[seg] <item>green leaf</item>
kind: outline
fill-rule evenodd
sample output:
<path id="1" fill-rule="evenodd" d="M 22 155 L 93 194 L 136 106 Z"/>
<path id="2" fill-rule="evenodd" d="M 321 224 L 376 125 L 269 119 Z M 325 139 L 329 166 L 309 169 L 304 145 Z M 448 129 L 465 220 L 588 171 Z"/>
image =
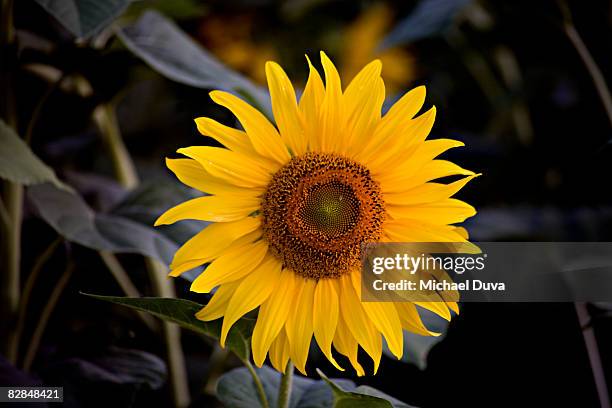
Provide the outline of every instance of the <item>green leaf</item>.
<path id="1" fill-rule="evenodd" d="M 172 298 L 144 297 L 140 298 L 120 297 L 85 294 L 87 296 L 120 305 L 126 306 L 135 310 L 149 313 L 164 320 L 176 323 L 184 328 L 219 340 L 222 324 L 222 319 L 206 322 L 198 320 L 194 315 L 205 306 L 192 301 Z M 250 356 L 250 339 L 254 325 L 254 320 L 243 318 L 234 324 L 227 337 L 226 347 L 232 351 L 243 360 L 248 360 Z"/>
<path id="2" fill-rule="evenodd" d="M 426 369 L 427 365 L 427 358 L 430 351 L 435 345 L 444 339 L 448 326 L 448 322 L 444 319 L 433 313 L 427 310 L 417 307 L 422 320 L 426 327 L 430 330 L 437 333 L 443 333 L 438 337 L 430 336 L 424 336 L 404 330 L 404 337 L 403 341 L 404 347 L 401 361 L 415 365 L 422 370 Z M 383 353 L 391 358 L 396 359 L 396 357 L 391 353 L 386 344 L 384 344 Z"/>
<path id="3" fill-rule="evenodd" d="M 64 27 L 77 38 L 87 38 L 99 32 L 107 26 L 124 11 L 130 2 L 130 0 L 34 0 L 41 6 L 59 22 Z"/>
<path id="4" fill-rule="evenodd" d="M 92 249 L 101 250 L 117 253 L 136 253 L 157 259 L 168 265 L 177 249 L 178 245 L 153 228 L 120 216 L 111 214 L 97 213 L 90 208 L 80 196 L 74 193 L 56 188 L 49 183 L 29 187 L 27 191 L 28 199 L 42 219 L 46 221 L 59 234 L 68 240 Z"/>
<path id="5" fill-rule="evenodd" d="M 354 392 L 346 391 L 340 386 L 328 378 L 319 370 L 317 370 L 318 373 L 325 382 L 331 387 L 334 398 L 333 408 L 392 408 L 395 406 L 390 402 L 382 398 L 375 396 L 360 393 L 356 391 Z M 403 407 L 408 407 L 404 403 Z M 397 406 L 401 407 L 402 405 Z"/>
<path id="6" fill-rule="evenodd" d="M 317 370 L 323 380 L 315 380 L 298 375 L 293 376 L 291 398 L 289 406 L 295 408 L 363 407 L 374 408 L 380 407 L 391 408 L 409 408 L 412 407 L 371 387 L 365 386 L 356 387 L 352 381 L 345 379 L 337 379 L 331 380 Z M 242 367 L 230 371 L 221 377 L 217 385 L 217 397 L 227 408 L 244 408 L 261 407 L 253 379 L 249 371 Z M 281 378 L 281 374 L 268 366 L 264 366 L 255 370 L 263 386 L 266 396 L 271 407 L 276 407 Z"/>
<path id="7" fill-rule="evenodd" d="M 128 26 L 118 31 L 118 35 L 128 49 L 158 72 L 171 80 L 194 87 L 206 89 L 220 89 L 245 95 L 262 110 L 269 115 L 271 110 L 269 95 L 266 90 L 224 65 L 211 54 L 196 43 L 184 32 L 171 21 L 155 11 L 146 11 L 134 25 Z"/>
<path id="8" fill-rule="evenodd" d="M 37 157 L 28 146 L 16 133 L 13 129 L 0 119 L 0 177 L 15 183 L 26 185 L 31 185 L 50 182 L 60 188 L 70 190 L 66 185 L 59 181 L 54 171 Z"/>

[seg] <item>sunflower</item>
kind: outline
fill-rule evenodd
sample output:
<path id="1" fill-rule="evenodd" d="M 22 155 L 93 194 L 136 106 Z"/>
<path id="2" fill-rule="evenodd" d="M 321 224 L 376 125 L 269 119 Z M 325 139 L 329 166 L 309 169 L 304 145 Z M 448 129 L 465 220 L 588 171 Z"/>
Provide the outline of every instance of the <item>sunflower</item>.
<path id="1" fill-rule="evenodd" d="M 425 140 L 435 120 L 435 106 L 416 118 L 425 100 L 425 87 L 418 87 L 405 94 L 384 116 L 380 114 L 386 91 L 381 77 L 382 64 L 378 59 L 365 66 L 343 91 L 339 74 L 325 53 L 320 53 L 326 84 L 308 59 L 310 74 L 299 103 L 289 78 L 277 63 L 267 62 L 265 68 L 276 127 L 256 109 L 229 92 L 211 91 L 211 100 L 233 112 L 245 130 L 230 128 L 209 118 L 196 118 L 198 130 L 226 147 L 194 146 L 177 150 L 187 158 L 167 159 L 167 166 L 187 185 L 208 194 L 170 208 L 156 222 L 156 226 L 186 219 L 206 220 L 212 223 L 184 244 L 174 256 L 170 273 L 173 277 L 207 262 L 209 267 L 192 282 L 191 290 L 200 293 L 215 292 L 211 300 L 196 316 L 203 322 L 223 318 L 220 342 L 223 347 L 230 329 L 239 318 L 258 308 L 258 315 L 252 337 L 252 355 L 257 367 L 263 364 L 267 355 L 275 368 L 283 373 L 289 360 L 304 374 L 312 337 L 332 364 L 342 370 L 331 349 L 347 357 L 359 376 L 365 372 L 357 357 L 359 346 L 372 358 L 375 373 L 381 360 L 383 335 L 391 352 L 400 359 L 403 351 L 403 328 L 424 335 L 435 335 L 421 322 L 417 305 L 450 320 L 451 310 L 458 314 L 457 303 L 438 298 L 431 302 L 360 302 L 361 244 L 373 242 L 466 242 L 467 232 L 456 224 L 475 214 L 474 207 L 450 197 L 477 175 L 437 156 L 463 143 L 447 139 Z M 430 181 L 449 176 L 465 176 L 447 185 Z"/>

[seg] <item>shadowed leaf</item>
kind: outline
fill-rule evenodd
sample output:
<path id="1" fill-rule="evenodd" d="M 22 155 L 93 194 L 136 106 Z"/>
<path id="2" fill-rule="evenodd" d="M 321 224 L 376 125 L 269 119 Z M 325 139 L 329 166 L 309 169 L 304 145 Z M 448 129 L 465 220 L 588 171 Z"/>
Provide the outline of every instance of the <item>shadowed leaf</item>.
<path id="1" fill-rule="evenodd" d="M 135 310 L 149 313 L 164 320 L 176 323 L 184 328 L 219 340 L 222 324 L 222 319 L 206 322 L 198 320 L 194 315 L 205 306 L 188 300 L 169 298 L 144 297 L 140 298 L 120 297 L 85 294 L 86 296 L 129 307 Z M 248 359 L 250 355 L 250 339 L 254 325 L 253 319 L 242 318 L 231 328 L 225 345 L 240 358 L 244 360 Z"/>
<path id="2" fill-rule="evenodd" d="M 271 110 L 269 96 L 266 90 L 254 84 L 248 79 L 222 64 L 210 53 L 197 44 L 171 21 L 155 11 L 147 11 L 135 24 L 119 30 L 117 34 L 127 48 L 158 72 L 168 78 L 177 82 L 194 87 L 206 89 L 220 89 L 239 94 L 245 95 L 261 109 L 269 114 Z"/>
<path id="3" fill-rule="evenodd" d="M 70 189 L 58 179 L 54 171 L 37 157 L 28 146 L 16 133 L 12 128 L 7 125 L 4 121 L 0 120 L 0 177 L 15 183 L 26 185 L 31 185 L 49 182 L 60 188 L 70 190 Z"/>
<path id="4" fill-rule="evenodd" d="M 34 0 L 50 14 L 65 28 L 77 38 L 87 38 L 97 33 L 107 26 L 124 11 L 129 4 L 131 0 Z"/>

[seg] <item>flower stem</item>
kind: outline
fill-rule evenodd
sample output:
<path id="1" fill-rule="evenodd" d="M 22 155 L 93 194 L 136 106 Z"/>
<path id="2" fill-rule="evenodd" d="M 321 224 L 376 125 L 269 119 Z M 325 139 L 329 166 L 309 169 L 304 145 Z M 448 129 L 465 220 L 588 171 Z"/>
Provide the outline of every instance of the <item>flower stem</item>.
<path id="1" fill-rule="evenodd" d="M 261 381 L 254 368 L 249 360 L 243 360 L 243 362 L 249 371 L 252 377 L 254 383 L 256 387 L 257 393 L 263 408 L 269 408 L 269 403 L 264 390 L 263 385 Z"/>
<path id="2" fill-rule="evenodd" d="M 279 389 L 278 402 L 278 408 L 288 408 L 290 403 L 292 386 L 293 374 L 294 368 L 293 363 L 289 360 L 285 371 L 282 375 Z"/>

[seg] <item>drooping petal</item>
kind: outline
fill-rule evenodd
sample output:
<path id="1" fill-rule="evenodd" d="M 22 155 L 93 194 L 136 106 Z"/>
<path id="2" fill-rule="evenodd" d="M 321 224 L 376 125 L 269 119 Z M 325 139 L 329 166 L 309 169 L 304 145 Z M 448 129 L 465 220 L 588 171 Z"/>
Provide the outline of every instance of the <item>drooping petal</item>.
<path id="1" fill-rule="evenodd" d="M 225 313 L 227 307 L 235 291 L 239 284 L 239 282 L 231 282 L 219 286 L 219 287 L 207 305 L 196 314 L 196 318 L 203 321 L 212 321 L 221 318 Z"/>
<path id="2" fill-rule="evenodd" d="M 284 326 L 289 315 L 297 290 L 295 286 L 295 279 L 292 271 L 287 270 L 283 270 L 280 275 L 277 289 L 274 294 L 265 302 L 260 307 L 257 321 L 252 336 L 252 346 L 253 360 L 258 367 L 262 366 L 272 343 Z"/>
<path id="3" fill-rule="evenodd" d="M 186 262 L 195 260 L 199 260 L 201 264 L 209 262 L 217 257 L 237 239 L 254 231 L 260 227 L 261 223 L 260 217 L 247 217 L 237 221 L 224 223 L 215 223 L 208 226 L 194 236 L 181 246 L 175 254 L 172 262 L 170 266 L 172 271 L 169 276 L 178 276 L 175 269 Z"/>
<path id="4" fill-rule="evenodd" d="M 353 336 L 374 362 L 374 373 L 378 370 L 382 353 L 382 340 L 380 332 L 374 326 L 366 315 L 358 296 L 354 288 L 350 277 L 345 276 L 339 279 L 340 295 L 340 310 L 342 316 Z"/>
<path id="5" fill-rule="evenodd" d="M 282 328 L 278 335 L 271 345 L 269 355 L 270 361 L 275 369 L 280 372 L 284 373 L 286 370 L 288 361 L 290 357 L 290 347 L 286 332 L 284 328 Z"/>
<path id="6" fill-rule="evenodd" d="M 331 347 L 338 323 L 339 307 L 338 295 L 334 279 L 320 279 L 317 284 L 314 295 L 313 312 L 313 325 L 315 338 L 321 350 L 331 363 L 339 370 L 344 371 L 338 364 L 332 356 Z"/>
<path id="7" fill-rule="evenodd" d="M 298 108 L 295 92 L 292 84 L 283 69 L 277 64 L 273 62 L 267 62 L 265 68 L 274 117 L 282 138 L 285 143 L 291 150 L 294 155 L 299 155 L 306 152 L 307 144 L 307 140 L 304 134 L 304 121 L 301 113 Z"/>
<path id="8" fill-rule="evenodd" d="M 260 205 L 260 198 L 256 197 L 220 195 L 218 196 L 207 196 L 195 198 L 182 203 L 168 210 L 159 217 L 154 224 L 155 226 L 171 224 L 178 221 L 187 219 L 216 222 L 227 222 L 239 220 L 244 218 L 258 209 Z"/>
<path id="9" fill-rule="evenodd" d="M 264 169 L 259 162 L 246 155 L 238 153 L 222 148 L 207 146 L 195 146 L 179 149 L 177 152 L 196 160 L 199 163 L 212 175 L 229 183 L 237 186 L 256 189 L 259 191 L 264 189 L 271 177 L 271 173 L 276 169 Z"/>
<path id="10" fill-rule="evenodd" d="M 225 342 L 230 329 L 237 320 L 250 311 L 256 308 L 266 301 L 277 286 L 282 266 L 282 264 L 274 257 L 270 255 L 263 260 L 255 269 L 242 280 L 236 289 L 226 309 L 222 326 L 220 341 L 221 346 L 225 348 Z"/>
<path id="11" fill-rule="evenodd" d="M 229 93 L 221 91 L 212 91 L 210 95 L 214 102 L 229 109 L 238 119 L 244 128 L 249 137 L 254 148 L 260 155 L 274 160 L 281 165 L 290 160 L 290 155 L 278 132 L 263 114 L 241 99 Z"/>
<path id="12" fill-rule="evenodd" d="M 287 321 L 286 330 L 289 341 L 291 352 L 291 358 L 297 368 L 302 374 L 307 375 L 305 369 L 306 362 L 311 341 L 313 334 L 313 305 L 315 285 L 315 280 L 302 278 L 294 274 L 295 285 L 300 288 L 296 293 L 295 302 L 293 311 Z"/>
<path id="13" fill-rule="evenodd" d="M 220 284 L 234 281 L 243 277 L 248 274 L 262 261 L 268 250 L 268 244 L 261 240 L 254 243 L 241 246 L 235 247 L 225 252 L 208 266 L 208 268 L 193 281 L 190 290 L 199 293 L 207 293 Z"/>
<path id="14" fill-rule="evenodd" d="M 414 333 L 426 336 L 439 336 L 441 333 L 432 332 L 424 325 L 415 305 L 411 302 L 395 302 L 394 305 L 397 309 L 398 315 L 402 324 L 403 328 Z"/>
<path id="15" fill-rule="evenodd" d="M 403 336 L 401 323 L 396 310 L 392 302 L 363 302 L 362 305 L 367 315 L 373 323 L 376 328 L 384 335 L 390 350 L 398 359 L 401 359 L 403 354 Z"/>
<path id="16" fill-rule="evenodd" d="M 338 321 L 338 325 L 333 342 L 334 347 L 340 354 L 344 355 L 348 358 L 355 370 L 358 376 L 366 375 L 364 369 L 358 361 L 358 345 L 357 341 L 347 326 L 342 316 L 340 314 Z"/>

